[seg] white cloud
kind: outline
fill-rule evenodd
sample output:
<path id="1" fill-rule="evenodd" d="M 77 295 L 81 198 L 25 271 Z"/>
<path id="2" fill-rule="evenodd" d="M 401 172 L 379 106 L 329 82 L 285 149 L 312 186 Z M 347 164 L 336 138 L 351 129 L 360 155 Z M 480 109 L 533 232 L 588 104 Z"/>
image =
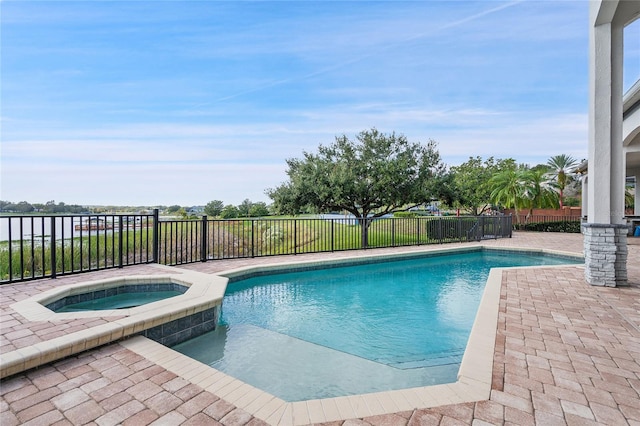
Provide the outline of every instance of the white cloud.
<path id="1" fill-rule="evenodd" d="M 581 114 L 561 114 L 553 116 L 532 118 L 524 117 L 514 118 L 501 124 L 495 123 L 490 127 L 461 129 L 459 131 L 447 129 L 435 139 L 447 141 L 440 145 L 441 155 L 446 159 L 450 158 L 449 165 L 456 165 L 467 160 L 471 156 L 506 158 L 513 158 L 520 162 L 532 164 L 546 163 L 547 159 L 557 154 L 568 154 L 578 159 L 587 158 L 588 133 L 587 115 Z"/>
<path id="2" fill-rule="evenodd" d="M 97 131 L 101 139 L 55 140 L 31 140 L 3 143 L 3 157 L 13 161 L 3 161 L 3 199 L 23 199 L 27 193 L 30 200 L 55 199 L 100 205 L 100 197 L 124 204 L 126 199 L 168 204 L 178 203 L 178 197 L 187 205 L 219 199 L 236 205 L 245 198 L 269 202 L 263 191 L 285 181 L 286 158 L 302 156 L 302 150 L 315 151 L 319 143 L 330 144 L 337 134 L 345 133 L 350 137 L 371 127 L 368 123 L 374 123 L 383 132 L 395 131 L 405 134 L 410 140 L 424 142 L 435 138 L 444 161 L 450 165 L 457 165 L 471 156 L 506 158 L 512 157 L 521 162 L 544 163 L 551 156 L 562 153 L 571 155 L 579 159 L 586 157 L 587 119 L 585 114 L 556 114 L 541 116 L 469 109 L 432 111 L 410 110 L 363 112 L 366 108 L 356 108 L 346 113 L 338 111 L 311 114 L 307 124 L 295 127 L 290 123 L 275 124 L 264 127 L 240 126 L 220 129 L 215 126 L 161 125 L 141 125 Z M 91 134 L 91 130 L 77 132 L 76 136 Z M 216 141 L 208 141 L 212 135 L 219 136 Z M 190 135 L 179 140 L 177 135 Z M 326 130 L 340 128 L 341 132 Z"/>

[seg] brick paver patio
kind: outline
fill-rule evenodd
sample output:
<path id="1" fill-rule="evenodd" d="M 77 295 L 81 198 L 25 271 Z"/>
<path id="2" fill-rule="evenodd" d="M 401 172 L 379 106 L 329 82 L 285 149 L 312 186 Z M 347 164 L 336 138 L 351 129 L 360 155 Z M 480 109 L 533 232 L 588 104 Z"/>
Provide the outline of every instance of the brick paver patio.
<path id="1" fill-rule="evenodd" d="M 464 425 L 508 424 L 573 425 L 640 425 L 640 238 L 629 238 L 629 287 L 613 289 L 587 286 L 581 268 L 565 267 L 507 270 L 503 275 L 490 400 L 480 402 L 450 405 L 424 410 L 412 410 L 330 423 L 350 425 Z M 166 370 L 117 343 L 112 343 L 0 381 L 0 425 L 96 424 L 101 425 L 204 425 L 208 424 L 257 425 L 265 423 L 215 395 Z M 159 273 L 151 265 L 0 286 L 1 332 L 0 349 L 3 353 L 88 326 L 81 322 L 58 323 L 30 323 L 8 307 L 12 303 L 58 285 L 120 275 Z M 582 236 L 578 234 L 515 233 L 514 238 L 483 242 L 489 246 L 538 247 L 582 253 Z M 258 263 L 273 263 L 377 253 L 422 250 L 429 246 L 369 251 L 209 262 L 186 267 L 203 272 L 215 272 Z"/>

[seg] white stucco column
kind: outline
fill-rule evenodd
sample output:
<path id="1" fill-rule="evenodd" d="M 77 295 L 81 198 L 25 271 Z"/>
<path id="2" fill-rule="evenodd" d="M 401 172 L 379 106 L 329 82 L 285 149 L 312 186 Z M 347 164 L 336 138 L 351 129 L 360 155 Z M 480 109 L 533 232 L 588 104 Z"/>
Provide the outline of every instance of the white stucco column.
<path id="1" fill-rule="evenodd" d="M 611 10 L 617 1 L 591 2 L 591 16 L 589 76 L 590 90 L 589 115 L 589 148 L 588 223 L 619 224 L 624 223 L 624 186 L 625 182 L 624 159 L 622 142 L 623 38 L 623 24 L 614 24 L 615 9 Z"/>
<path id="2" fill-rule="evenodd" d="M 627 258 L 626 226 L 624 224 L 624 190 L 625 180 L 624 155 L 622 142 L 623 88 L 623 36 L 624 22 L 616 17 L 620 0 L 597 0 L 590 2 L 589 117 L 589 183 L 587 187 L 587 223 L 583 224 L 585 255 L 585 276 L 588 282 L 594 285 L 615 286 L 627 284 L 626 262 Z"/>

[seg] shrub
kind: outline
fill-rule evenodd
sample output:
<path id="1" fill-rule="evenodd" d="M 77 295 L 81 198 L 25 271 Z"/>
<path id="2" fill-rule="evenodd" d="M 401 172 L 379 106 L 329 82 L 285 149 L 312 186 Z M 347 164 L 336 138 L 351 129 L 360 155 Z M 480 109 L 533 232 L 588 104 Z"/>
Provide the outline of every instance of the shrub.
<path id="1" fill-rule="evenodd" d="M 527 231 L 546 232 L 581 233 L 581 222 L 578 220 L 574 221 L 561 221 L 545 222 L 541 222 L 522 224 L 514 224 L 514 229 L 517 230 Z"/>
<path id="2" fill-rule="evenodd" d="M 400 211 L 398 212 L 394 212 L 393 215 L 396 218 L 413 218 L 418 217 L 418 214 L 416 212 L 410 211 Z"/>
<path id="3" fill-rule="evenodd" d="M 272 226 L 274 227 L 269 227 L 264 231 L 262 236 L 264 243 L 271 242 L 280 242 L 280 243 L 284 242 L 285 237 L 284 232 L 281 228 L 277 226 Z"/>

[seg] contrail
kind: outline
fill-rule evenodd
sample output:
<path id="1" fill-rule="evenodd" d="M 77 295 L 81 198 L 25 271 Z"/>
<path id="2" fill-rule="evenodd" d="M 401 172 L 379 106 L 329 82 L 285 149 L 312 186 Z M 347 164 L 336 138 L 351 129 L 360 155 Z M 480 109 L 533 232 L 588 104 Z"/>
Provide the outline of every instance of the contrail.
<path id="1" fill-rule="evenodd" d="M 401 41 L 380 48 L 373 52 L 361 55 L 353 59 L 346 61 L 300 76 L 293 77 L 276 81 L 219 98 L 211 103 L 217 103 L 236 98 L 244 95 L 261 91 L 270 88 L 283 85 L 295 81 L 300 81 L 319 76 L 363 60 L 393 48 L 406 42 L 420 39 L 473 21 L 516 5 L 526 0 L 515 0 L 498 6 L 441 26 L 429 31 L 423 32 L 406 38 Z M 212 104 L 210 103 L 196 105 L 200 107 Z"/>
<path id="2" fill-rule="evenodd" d="M 411 38 L 418 38 L 443 30 L 459 26 L 485 16 L 499 11 L 516 5 L 524 2 L 526 0 L 515 0 L 496 7 L 459 20 L 442 26 L 431 32 L 421 34 Z"/>

